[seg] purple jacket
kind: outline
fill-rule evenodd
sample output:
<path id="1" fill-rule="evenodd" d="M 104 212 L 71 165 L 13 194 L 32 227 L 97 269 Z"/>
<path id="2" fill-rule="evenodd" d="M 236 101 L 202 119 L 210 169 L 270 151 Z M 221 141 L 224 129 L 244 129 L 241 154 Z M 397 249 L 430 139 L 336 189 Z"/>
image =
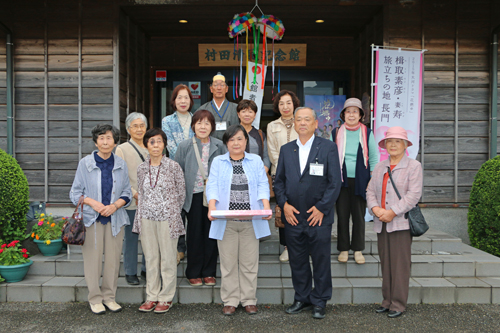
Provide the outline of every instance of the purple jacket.
<path id="1" fill-rule="evenodd" d="M 399 192 L 402 197 L 400 201 L 389 179 L 387 183 L 386 192 L 386 204 L 385 206 L 387 210 L 392 209 L 397 216 L 387 224 L 387 232 L 410 229 L 408 221 L 403 215 L 413 208 L 418 202 L 422 194 L 423 182 L 423 172 L 420 162 L 410 158 L 405 155 L 392 171 L 392 177 Z M 378 163 L 373 170 L 372 177 L 368 185 L 366 193 L 367 201 L 367 206 L 370 210 L 370 212 L 373 216 L 372 208 L 377 206 L 381 207 L 382 186 L 384 175 L 390 165 L 390 160 L 388 159 Z M 382 229 L 382 222 L 374 215 L 374 232 L 380 233 Z"/>

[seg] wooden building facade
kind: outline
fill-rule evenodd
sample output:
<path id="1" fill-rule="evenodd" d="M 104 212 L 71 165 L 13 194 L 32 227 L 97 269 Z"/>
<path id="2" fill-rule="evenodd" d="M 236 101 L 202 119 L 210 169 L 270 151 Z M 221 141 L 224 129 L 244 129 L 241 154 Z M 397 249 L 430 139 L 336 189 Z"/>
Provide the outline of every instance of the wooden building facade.
<path id="1" fill-rule="evenodd" d="M 199 43 L 233 43 L 227 38 L 226 25 L 235 13 L 247 11 L 254 5 L 254 1 L 242 0 L 225 1 L 193 0 L 30 0 L 20 2 L 0 1 L 0 22 L 10 29 L 13 37 L 14 79 L 14 154 L 27 176 L 30 186 L 30 199 L 52 203 L 67 203 L 69 191 L 79 159 L 95 149 L 89 132 L 96 123 L 111 123 L 121 128 L 121 141 L 126 140 L 124 120 L 131 111 L 145 112 L 151 126 L 160 124 L 155 120 L 159 111 L 153 102 L 154 69 L 159 68 L 176 71 L 199 70 L 197 49 Z M 500 24 L 500 2 L 493 0 L 332 0 L 312 0 L 305 3 L 301 0 L 261 0 L 259 4 L 266 12 L 280 17 L 287 28 L 283 43 L 307 43 L 307 65 L 297 72 L 344 70 L 350 71 L 350 97 L 359 97 L 370 92 L 371 44 L 424 49 L 424 87 L 420 159 L 424 168 L 424 194 L 421 202 L 432 204 L 466 204 L 475 173 L 488 157 L 492 139 L 500 145 L 500 138 L 491 136 L 491 45 L 493 29 Z M 7 138 L 6 63 L 6 33 L 0 30 L 0 149 L 6 149 Z M 186 18 L 197 25 L 179 27 L 176 19 Z M 312 18 L 322 18 L 326 21 L 320 29 Z"/>

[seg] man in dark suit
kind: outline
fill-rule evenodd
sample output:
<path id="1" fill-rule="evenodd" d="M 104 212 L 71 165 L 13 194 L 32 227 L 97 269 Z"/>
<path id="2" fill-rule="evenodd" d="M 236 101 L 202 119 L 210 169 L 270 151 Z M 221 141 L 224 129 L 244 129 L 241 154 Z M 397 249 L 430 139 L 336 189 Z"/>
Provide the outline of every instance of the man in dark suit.
<path id="1" fill-rule="evenodd" d="M 290 314 L 295 314 L 305 310 L 313 309 L 313 318 L 321 319 L 325 317 L 325 307 L 332 294 L 331 265 L 331 232 L 334 219 L 334 205 L 340 192 L 341 180 L 339 159 L 336 144 L 329 140 L 313 135 L 318 125 L 314 110 L 304 107 L 295 109 L 295 115 L 294 126 L 299 136 L 297 140 L 289 142 L 281 147 L 274 187 L 277 203 L 282 208 L 282 219 L 287 221 L 285 225 L 285 230 L 292 274 L 292 280 L 295 291 L 294 303 L 285 311 Z M 309 254 L 313 263 L 313 275 L 310 268 Z M 312 289 L 312 276 L 314 276 L 314 289 Z"/>

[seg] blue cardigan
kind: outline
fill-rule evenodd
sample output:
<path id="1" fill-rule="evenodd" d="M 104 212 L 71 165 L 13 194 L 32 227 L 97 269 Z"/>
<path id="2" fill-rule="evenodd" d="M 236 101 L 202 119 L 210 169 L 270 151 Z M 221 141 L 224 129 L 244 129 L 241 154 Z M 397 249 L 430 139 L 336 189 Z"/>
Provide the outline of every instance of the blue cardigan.
<path id="1" fill-rule="evenodd" d="M 212 163 L 206 189 L 207 200 L 216 199 L 216 210 L 229 210 L 230 193 L 233 170 L 228 151 L 226 154 L 215 157 Z M 251 210 L 263 210 L 262 198 L 269 200 L 270 196 L 269 184 L 262 160 L 258 155 L 246 153 L 242 163 L 246 175 L 248 180 L 250 201 Z M 223 238 L 226 226 L 226 219 L 217 219 L 212 221 L 210 230 L 209 237 L 213 239 L 222 240 Z M 258 218 L 254 218 L 252 222 L 255 234 L 257 239 L 271 235 L 268 221 Z"/>

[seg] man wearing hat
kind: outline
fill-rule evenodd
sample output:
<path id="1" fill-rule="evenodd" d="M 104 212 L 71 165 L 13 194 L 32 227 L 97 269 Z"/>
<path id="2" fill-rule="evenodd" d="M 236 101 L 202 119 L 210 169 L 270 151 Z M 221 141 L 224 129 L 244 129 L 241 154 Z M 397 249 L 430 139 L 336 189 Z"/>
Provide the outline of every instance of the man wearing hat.
<path id="1" fill-rule="evenodd" d="M 237 104 L 230 102 L 226 99 L 226 94 L 228 91 L 228 86 L 225 81 L 225 77 L 219 72 L 213 78 L 213 83 L 209 86 L 214 99 L 200 106 L 197 111 L 200 110 L 208 110 L 214 115 L 216 126 L 215 130 L 212 134 L 212 136 L 221 140 L 222 140 L 223 135 L 227 128 L 232 125 L 239 124 L 239 120 L 237 112 Z"/>

